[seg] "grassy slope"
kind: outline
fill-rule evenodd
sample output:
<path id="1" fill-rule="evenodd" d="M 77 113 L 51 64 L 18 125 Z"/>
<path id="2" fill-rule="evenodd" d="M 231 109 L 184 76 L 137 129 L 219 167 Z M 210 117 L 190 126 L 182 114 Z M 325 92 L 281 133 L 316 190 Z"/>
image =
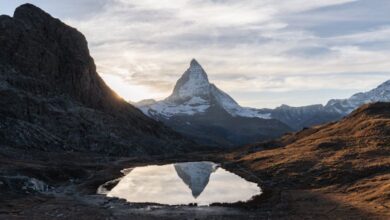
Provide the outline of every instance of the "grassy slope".
<path id="1" fill-rule="evenodd" d="M 266 187 L 285 189 L 298 212 L 301 200 L 296 198 L 307 193 L 316 194 L 317 198 L 333 202 L 339 206 L 332 211 L 346 213 L 350 210 L 356 209 L 365 212 L 364 216 L 379 216 L 383 218 L 390 217 L 390 103 L 377 103 L 363 106 L 341 121 L 307 129 L 297 133 L 287 135 L 275 142 L 250 146 L 228 155 L 228 159 L 237 162 L 244 167 L 250 169 L 254 174 L 262 179 L 271 181 L 265 182 Z M 308 209 L 326 207 L 319 201 L 313 201 L 301 207 L 304 211 Z M 253 150 L 260 147 L 265 150 Z"/>

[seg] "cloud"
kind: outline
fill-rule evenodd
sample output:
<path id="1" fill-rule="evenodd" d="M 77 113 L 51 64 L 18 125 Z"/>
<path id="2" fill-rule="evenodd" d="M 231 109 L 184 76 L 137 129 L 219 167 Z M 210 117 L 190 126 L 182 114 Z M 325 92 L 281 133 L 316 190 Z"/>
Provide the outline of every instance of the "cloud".
<path id="1" fill-rule="evenodd" d="M 310 31 L 320 36 L 335 36 L 368 31 L 375 27 L 389 25 L 390 14 L 388 12 L 390 9 L 390 2 L 386 0 L 360 0 L 358 1 L 352 1 L 348 3 L 340 5 L 316 8 L 312 10 L 303 11 L 303 12 L 285 15 L 284 18 L 290 21 L 291 26 L 294 28 L 302 28 Z"/>
<path id="2" fill-rule="evenodd" d="M 42 8 L 51 14 L 56 17 L 60 17 L 63 19 L 71 18 L 74 19 L 88 19 L 90 15 L 98 13 L 102 10 L 105 4 L 110 3 L 111 0 L 68 0 L 64 1 L 42 0 L 11 0 L 13 1 L 5 0 L 0 0 L 0 4 L 1 6 L 0 10 L 0 14 L 7 14 L 12 16 L 15 9 L 18 6 L 26 3 L 30 3 Z"/>
<path id="3" fill-rule="evenodd" d="M 91 52 L 103 77 L 122 89 L 121 95 L 134 101 L 144 98 L 152 98 L 161 99 L 171 92 L 176 81 L 187 68 L 191 59 L 196 58 L 208 72 L 210 80 L 236 98 L 238 102 L 252 104 L 256 107 L 271 106 L 284 104 L 314 104 L 315 100 L 311 94 L 317 91 L 319 95 L 325 99 L 346 97 L 357 91 L 368 89 L 389 78 L 390 58 L 390 3 L 386 0 L 244 0 L 239 1 L 231 0 L 99 0 L 97 4 L 93 0 L 65 1 L 57 2 L 45 0 L 37 0 L 32 2 L 61 18 L 84 33 L 88 39 Z M 303 91 L 309 92 L 308 97 L 303 97 Z M 137 95 L 137 90 L 142 91 L 142 95 Z M 125 85 L 129 87 L 127 95 Z M 121 82 L 119 87 L 118 78 Z"/>
<path id="4" fill-rule="evenodd" d="M 362 32 L 345 33 L 336 29 L 332 35 L 322 37 L 321 32 L 315 32 L 316 28 L 326 25 L 337 27 L 340 22 L 347 22 L 363 23 L 355 14 L 363 13 L 372 14 L 368 9 L 359 7 L 361 1 L 345 0 L 322 1 L 293 0 L 273 1 L 260 1 L 246 0 L 242 1 L 168 0 L 157 1 L 149 0 L 112 0 L 102 11 L 93 18 L 80 21 L 68 20 L 86 34 L 91 41 L 92 51 L 98 62 L 100 71 L 110 74 L 121 72 L 121 77 L 129 84 L 140 85 L 161 94 L 160 98 L 170 93 L 175 82 L 187 67 L 189 60 L 193 57 L 198 58 L 209 74 L 210 79 L 228 92 L 234 93 L 240 90 L 251 90 L 248 92 L 281 92 L 303 90 L 339 90 L 343 89 L 354 90 L 358 87 L 367 88 L 385 79 L 386 75 L 374 73 L 390 71 L 390 65 L 386 57 L 390 56 L 388 48 L 371 50 L 370 44 L 380 41 L 388 42 L 388 27 L 380 23 Z M 345 77 L 344 72 L 365 73 Z M 350 13 L 339 17 L 331 16 L 345 11 Z M 378 7 L 372 6 L 372 10 L 381 11 Z M 287 97 L 285 103 L 294 103 Z M 353 19 L 349 21 L 348 15 L 353 15 Z M 239 101 L 250 102 L 241 97 Z"/>

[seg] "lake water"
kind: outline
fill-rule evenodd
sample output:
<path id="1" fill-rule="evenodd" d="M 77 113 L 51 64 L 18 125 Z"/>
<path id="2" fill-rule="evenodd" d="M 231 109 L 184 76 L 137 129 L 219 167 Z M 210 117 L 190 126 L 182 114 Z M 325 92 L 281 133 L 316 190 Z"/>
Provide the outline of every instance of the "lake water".
<path id="1" fill-rule="evenodd" d="M 129 202 L 144 203 L 155 203 L 171 205 L 187 205 L 193 203 L 202 206 L 214 203 L 234 203 L 240 201 L 247 201 L 257 195 L 261 194 L 261 190 L 256 183 L 249 182 L 235 174 L 228 171 L 211 162 L 189 162 L 185 163 L 178 163 L 159 166 L 157 165 L 139 167 L 126 171 L 128 172 L 118 183 L 115 187 L 104 193 L 110 197 L 115 197 L 125 199 Z"/>

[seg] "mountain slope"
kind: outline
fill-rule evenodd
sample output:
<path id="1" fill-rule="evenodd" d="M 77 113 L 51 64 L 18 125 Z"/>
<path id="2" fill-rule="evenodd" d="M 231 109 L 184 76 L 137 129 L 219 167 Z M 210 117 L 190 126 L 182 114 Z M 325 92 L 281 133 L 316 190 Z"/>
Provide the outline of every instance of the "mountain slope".
<path id="1" fill-rule="evenodd" d="M 330 100 L 325 106 L 320 104 L 300 107 L 294 107 L 283 105 L 274 109 L 260 109 L 241 107 L 235 100 L 225 93 L 209 82 L 208 77 L 206 73 L 196 60 L 192 60 L 189 68 L 177 82 L 171 95 L 162 101 L 146 100 L 134 104 L 138 107 L 147 115 L 157 120 L 163 121 L 167 125 L 201 143 L 214 144 L 235 145 L 272 137 L 278 137 L 287 131 L 296 131 L 306 127 L 309 127 L 341 119 L 352 111 L 364 104 L 380 101 L 385 102 L 390 102 L 390 80 L 386 82 L 374 89 L 365 93 L 359 93 L 354 95 L 348 99 L 336 100 Z M 243 125 L 244 121 L 249 124 L 248 128 Z M 272 122 L 265 119 L 274 119 Z M 256 134 L 253 129 L 258 130 Z"/>
<path id="2" fill-rule="evenodd" d="M 377 87 L 367 92 L 354 94 L 354 95 L 347 99 L 334 99 L 329 101 L 325 107 L 326 109 L 334 111 L 340 113 L 344 115 L 351 113 L 351 112 L 364 104 L 378 102 L 390 102 L 390 80 L 388 80 Z"/>
<path id="3" fill-rule="evenodd" d="M 308 127 L 340 119 L 350 113 L 354 110 L 365 104 L 377 102 L 390 102 L 390 80 L 383 83 L 376 88 L 364 93 L 357 93 L 347 99 L 331 99 L 325 106 L 321 105 L 315 105 L 299 107 L 292 107 L 285 105 L 269 111 L 265 110 L 264 111 L 270 114 L 270 117 L 280 120 L 296 130 L 302 129 L 304 127 Z"/>
<path id="4" fill-rule="evenodd" d="M 169 118 L 175 115 L 192 115 L 205 112 L 209 108 L 212 106 L 217 106 L 221 108 L 232 116 L 255 117 L 266 119 L 269 119 L 269 114 L 263 114 L 256 111 L 254 109 L 241 107 L 236 101 L 227 94 L 209 82 L 207 74 L 198 62 L 194 58 L 191 62 L 189 67 L 177 82 L 173 90 L 173 93 L 166 99 L 158 102 L 150 100 L 145 100 L 138 103 L 137 104 L 144 113 L 153 117 L 153 116 Z"/>
<path id="5" fill-rule="evenodd" d="M 288 125 L 295 130 L 299 130 L 305 127 L 309 127 L 325 123 L 332 121 L 335 121 L 343 117 L 344 115 L 334 111 L 331 109 L 327 109 L 322 105 L 314 105 L 299 107 L 293 107 L 285 105 L 281 106 L 271 110 L 263 110 L 269 113 L 271 117 L 279 120 Z"/>
<path id="6" fill-rule="evenodd" d="M 271 118 L 277 119 L 288 125 L 296 130 L 332 121 L 335 121 L 347 115 L 364 104 L 378 102 L 390 102 L 390 80 L 365 93 L 357 93 L 347 99 L 331 99 L 325 106 L 321 105 L 315 105 L 299 107 L 292 107 L 285 105 L 279 107 L 272 110 L 263 110 L 263 112 L 269 113 Z"/>
<path id="7" fill-rule="evenodd" d="M 208 77 L 206 73 L 196 60 L 192 60 L 189 68 L 177 82 L 171 95 L 162 101 L 145 100 L 136 104 L 145 114 L 164 123 L 177 131 L 203 144 L 230 146 L 245 144 L 277 137 L 290 130 L 289 127 L 277 120 L 270 119 L 270 114 L 266 114 L 254 109 L 242 107 L 228 95 L 209 82 Z"/>
<path id="8" fill-rule="evenodd" d="M 116 95 L 103 81 L 96 72 L 95 64 L 89 54 L 86 40 L 82 34 L 46 13 L 40 9 L 30 4 L 25 4 L 16 9 L 13 17 L 2 15 L 0 19 L 0 131 L 1 145 L 26 149 L 36 149 L 48 151 L 66 150 L 96 152 L 111 154 L 132 154 L 173 152 L 183 150 L 189 142 L 161 124 L 151 119 Z"/>
<path id="9" fill-rule="evenodd" d="M 390 103 L 376 103 L 362 106 L 340 121 L 307 129 L 297 133 L 287 135 L 277 141 L 257 144 L 239 150 L 228 157 L 233 160 L 250 169 L 263 180 L 268 178 L 269 182 L 263 185 L 274 184 L 270 187 L 275 188 L 279 186 L 288 186 L 292 193 L 301 194 L 309 191 L 321 195 L 325 198 L 340 201 L 345 205 L 362 208 L 374 214 L 381 212 L 387 213 L 390 202 Z"/>

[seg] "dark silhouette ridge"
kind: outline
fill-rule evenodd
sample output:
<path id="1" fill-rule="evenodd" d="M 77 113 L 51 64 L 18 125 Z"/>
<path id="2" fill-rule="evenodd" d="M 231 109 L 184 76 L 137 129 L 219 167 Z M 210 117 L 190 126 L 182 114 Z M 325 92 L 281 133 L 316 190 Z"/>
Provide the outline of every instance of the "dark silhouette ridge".
<path id="1" fill-rule="evenodd" d="M 122 99 L 108 87 L 97 73 L 95 64 L 89 53 L 87 41 L 83 35 L 74 28 L 68 26 L 32 4 L 24 4 L 15 10 L 13 17 L 5 16 L 0 16 L 0 112 L 1 118 L 0 125 L 0 139 L 2 144 L 27 149 L 84 151 L 126 155 L 131 154 L 159 154 L 179 152 L 189 147 L 192 143 L 186 140 L 160 123 L 148 118 L 137 109 Z"/>

